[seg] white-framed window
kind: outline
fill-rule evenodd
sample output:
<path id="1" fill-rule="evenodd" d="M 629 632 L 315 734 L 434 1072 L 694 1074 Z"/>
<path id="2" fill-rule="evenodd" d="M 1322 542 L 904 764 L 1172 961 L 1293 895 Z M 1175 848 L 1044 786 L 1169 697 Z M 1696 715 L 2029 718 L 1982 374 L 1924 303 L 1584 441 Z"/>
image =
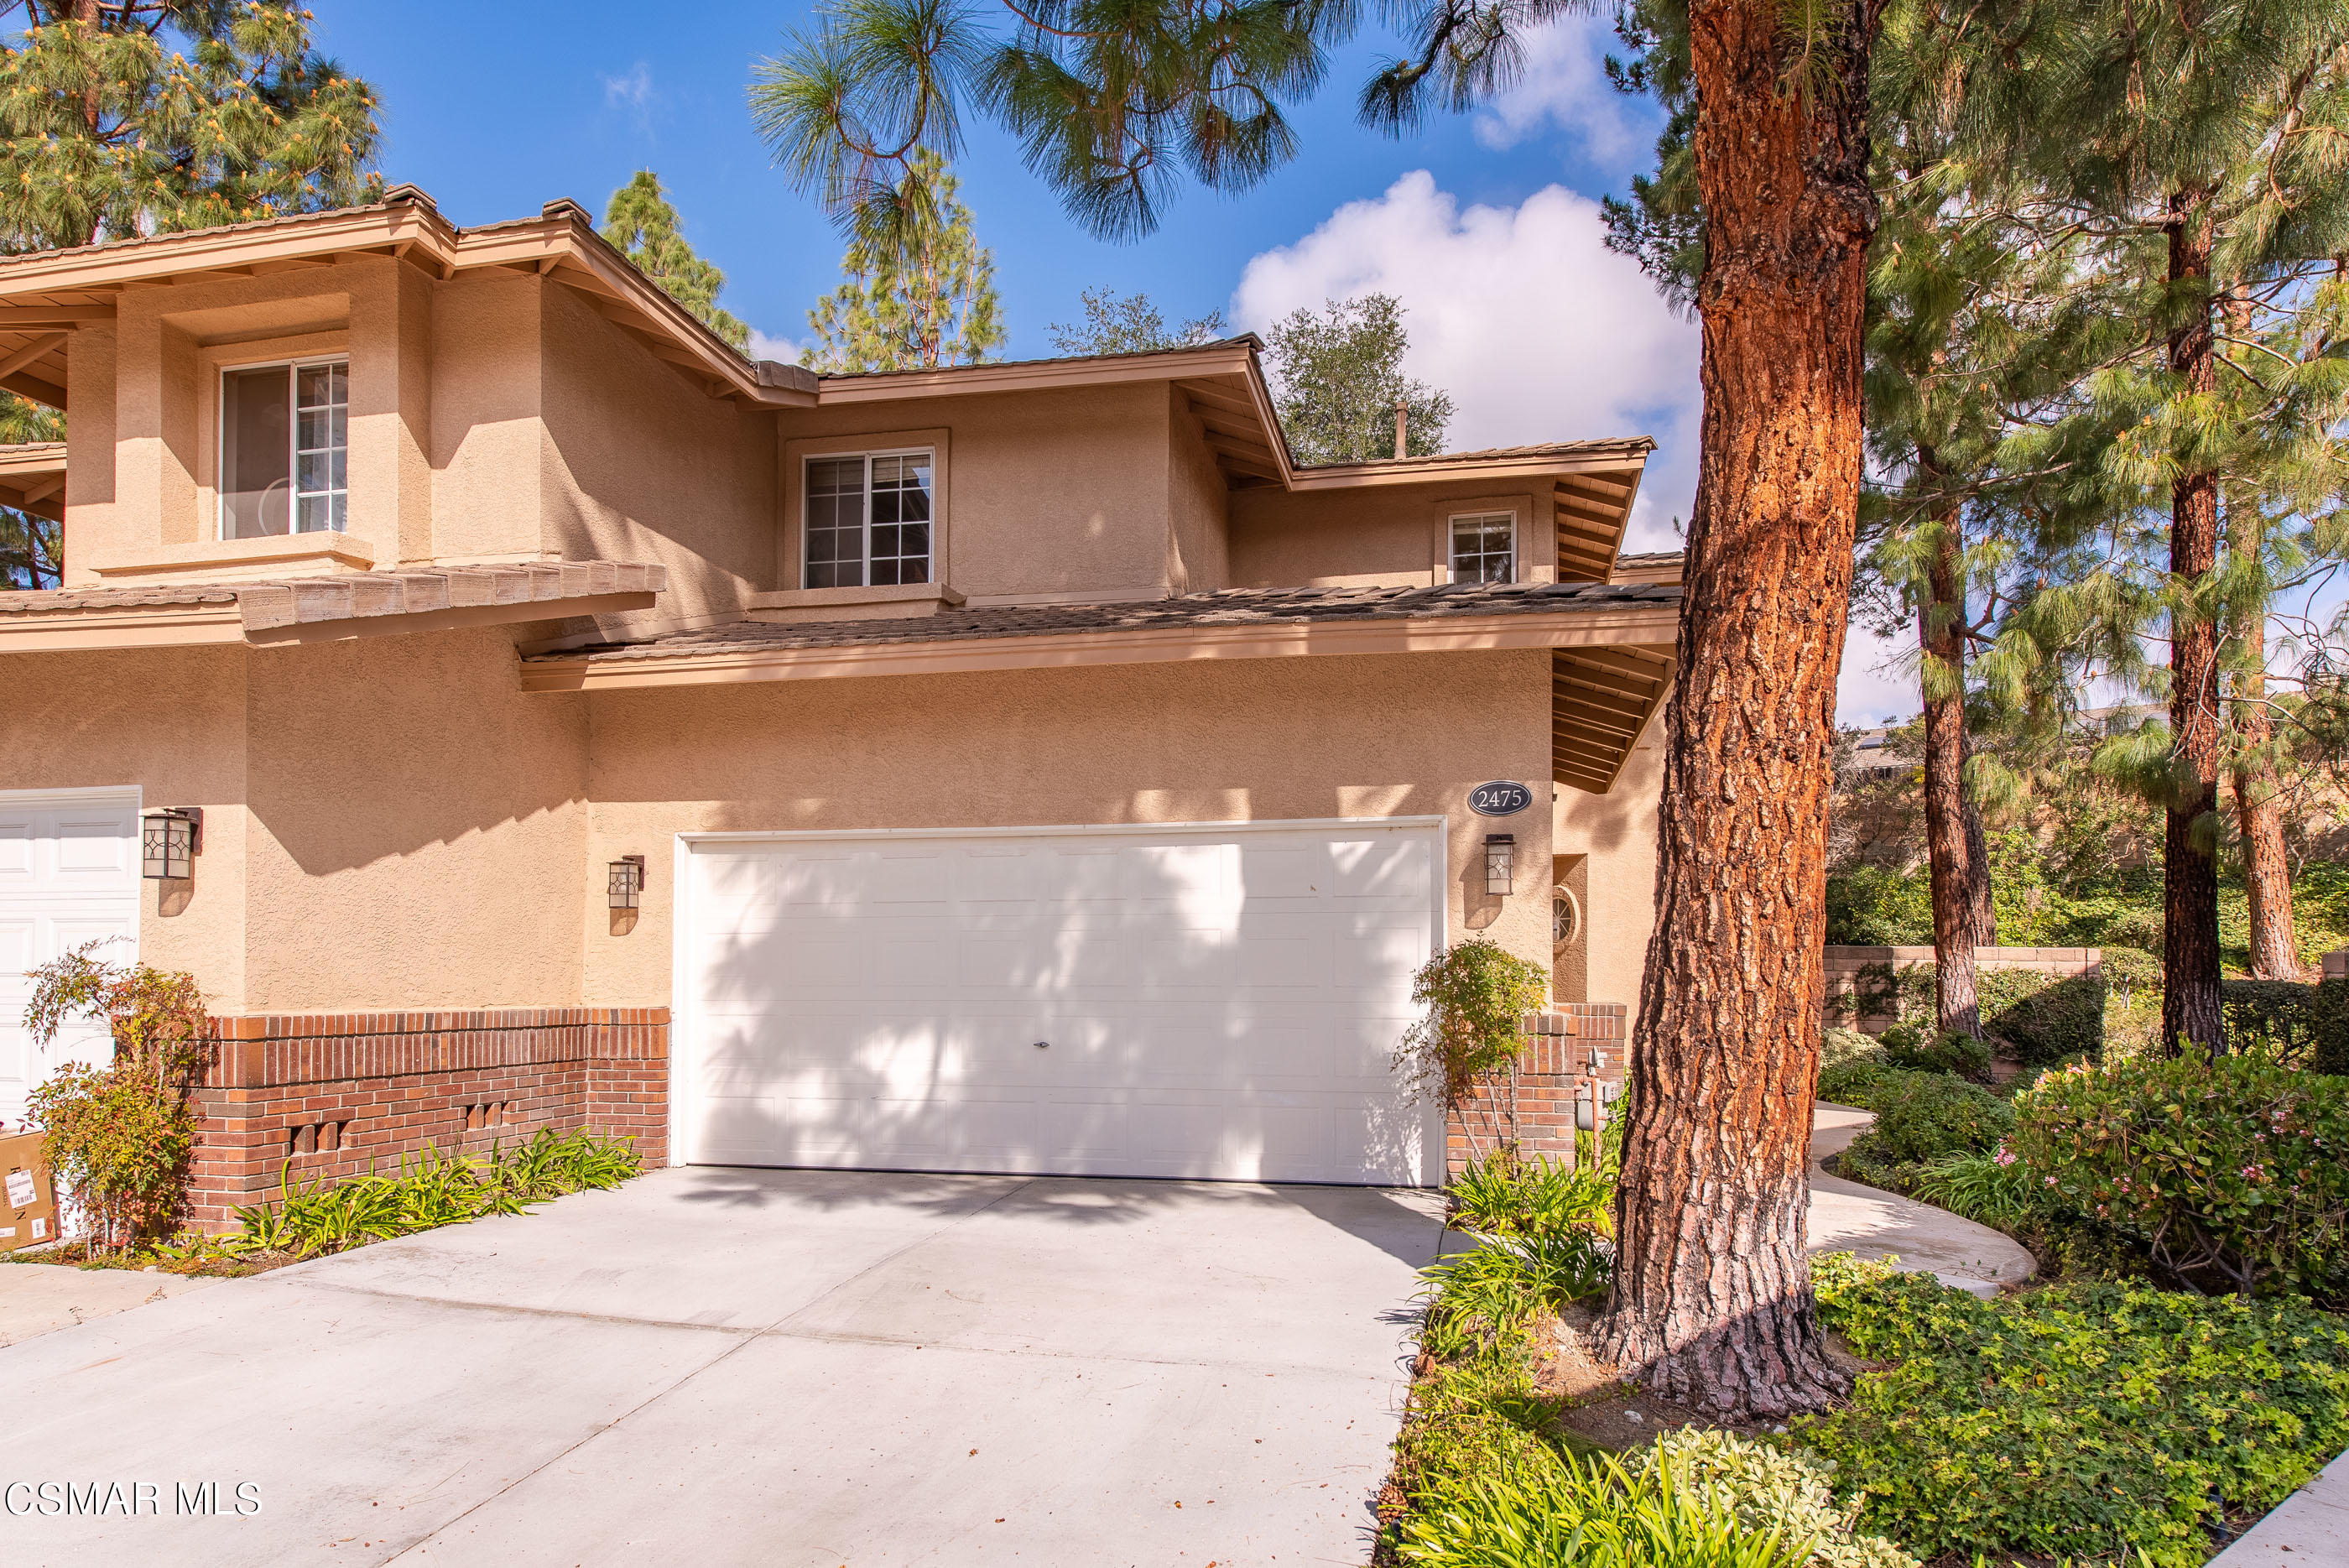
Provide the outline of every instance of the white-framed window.
<path id="1" fill-rule="evenodd" d="M 803 587 L 813 588 L 924 584 L 932 580 L 934 497 L 932 452 L 922 451 L 811 457 L 805 463 Z"/>
<path id="2" fill-rule="evenodd" d="M 1516 578 L 1514 513 L 1454 516 L 1450 521 L 1450 576 L 1454 583 L 1514 582 Z"/>
<path id="3" fill-rule="evenodd" d="M 222 369 L 220 386 L 219 530 L 223 539 L 346 529 L 347 503 L 348 362 L 337 358 Z"/>

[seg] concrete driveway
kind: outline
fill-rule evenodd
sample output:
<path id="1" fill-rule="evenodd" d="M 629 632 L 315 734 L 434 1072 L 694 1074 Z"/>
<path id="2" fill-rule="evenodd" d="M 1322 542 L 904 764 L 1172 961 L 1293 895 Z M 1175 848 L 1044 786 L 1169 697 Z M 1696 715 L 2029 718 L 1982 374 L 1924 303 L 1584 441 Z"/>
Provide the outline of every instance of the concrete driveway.
<path id="1" fill-rule="evenodd" d="M 1212 1564 L 1361 1563 L 1404 1389 L 1412 1274 L 1438 1244 L 1435 1195 L 1355 1189 L 702 1169 L 662 1169 L 628 1185 L 182 1296 L 0 1348 L 0 1562 L 35 1563 L 755 1563 L 770 1568 L 917 1563 Z M 106 1512 L 91 1518 L 17 1482 L 97 1488 Z"/>

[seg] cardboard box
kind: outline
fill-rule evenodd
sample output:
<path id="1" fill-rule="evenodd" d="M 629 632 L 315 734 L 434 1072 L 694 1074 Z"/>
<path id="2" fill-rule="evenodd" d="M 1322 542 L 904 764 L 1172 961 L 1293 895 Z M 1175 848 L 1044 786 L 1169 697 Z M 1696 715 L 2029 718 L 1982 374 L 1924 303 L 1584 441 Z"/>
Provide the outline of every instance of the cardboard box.
<path id="1" fill-rule="evenodd" d="M 57 1217 L 51 1178 L 45 1157 L 45 1135 L 30 1132 L 0 1137 L 0 1252 L 45 1244 L 57 1241 Z"/>

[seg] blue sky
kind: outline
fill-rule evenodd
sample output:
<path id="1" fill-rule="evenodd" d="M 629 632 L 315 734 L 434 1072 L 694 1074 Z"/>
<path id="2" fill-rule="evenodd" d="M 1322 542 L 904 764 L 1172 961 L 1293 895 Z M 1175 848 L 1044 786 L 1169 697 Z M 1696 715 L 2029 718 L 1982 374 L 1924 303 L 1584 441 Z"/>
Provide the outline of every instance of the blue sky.
<path id="1" fill-rule="evenodd" d="M 1413 372 L 1452 392 L 1461 407 L 1454 448 L 1646 432 L 1660 440 L 1629 547 L 1669 547 L 1692 490 L 1697 400 L 1695 329 L 1669 314 L 1629 262 L 1604 250 L 1595 202 L 1646 166 L 1659 119 L 1651 105 L 1612 93 L 1598 63 L 1613 40 L 1601 23 L 1576 19 L 1535 38 L 1525 84 L 1481 114 L 1441 117 L 1401 141 L 1357 127 L 1350 103 L 1383 40 L 1372 34 L 1340 53 L 1319 98 L 1293 109 L 1302 154 L 1249 193 L 1226 199 L 1186 189 L 1155 235 L 1132 245 L 1097 242 L 1069 220 L 1003 135 L 976 121 L 957 169 L 982 241 L 993 250 L 1013 357 L 1050 353 L 1049 324 L 1076 319 L 1085 286 L 1145 291 L 1174 318 L 1222 308 L 1235 326 L 1257 327 L 1289 309 L 1381 287 L 1401 296 L 1411 316 Z M 841 241 L 823 213 L 771 167 L 745 105 L 751 67 L 810 17 L 805 5 L 709 2 L 647 27 L 644 8 L 601 3 L 312 0 L 319 45 L 381 89 L 385 174 L 422 185 L 460 225 L 523 215 L 562 195 L 595 211 L 639 167 L 659 172 L 697 248 L 728 274 L 723 304 L 782 349 L 807 334 L 806 311 L 836 280 Z M 1862 640 L 1846 659 L 1846 721 L 1865 722 L 1915 707 L 1899 677 L 1871 671 L 1880 656 Z"/>

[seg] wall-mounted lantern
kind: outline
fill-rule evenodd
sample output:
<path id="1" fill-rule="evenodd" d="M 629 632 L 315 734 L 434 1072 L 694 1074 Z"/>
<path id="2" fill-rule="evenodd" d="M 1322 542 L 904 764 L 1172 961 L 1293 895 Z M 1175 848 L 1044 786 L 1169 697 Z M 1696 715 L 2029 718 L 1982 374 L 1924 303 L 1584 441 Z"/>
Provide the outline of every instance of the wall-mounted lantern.
<path id="1" fill-rule="evenodd" d="M 646 857 L 640 854 L 622 857 L 609 863 L 607 879 L 607 895 L 609 909 L 616 910 L 634 910 L 637 909 L 646 880 Z"/>
<path id="2" fill-rule="evenodd" d="M 202 808 L 162 808 L 142 815 L 142 875 L 145 879 L 188 880 L 192 878 L 192 859 L 201 847 Z"/>
<path id="3" fill-rule="evenodd" d="M 1493 834 L 1485 836 L 1486 892 L 1497 896 L 1506 896 L 1513 891 L 1515 843 L 1513 834 Z"/>

